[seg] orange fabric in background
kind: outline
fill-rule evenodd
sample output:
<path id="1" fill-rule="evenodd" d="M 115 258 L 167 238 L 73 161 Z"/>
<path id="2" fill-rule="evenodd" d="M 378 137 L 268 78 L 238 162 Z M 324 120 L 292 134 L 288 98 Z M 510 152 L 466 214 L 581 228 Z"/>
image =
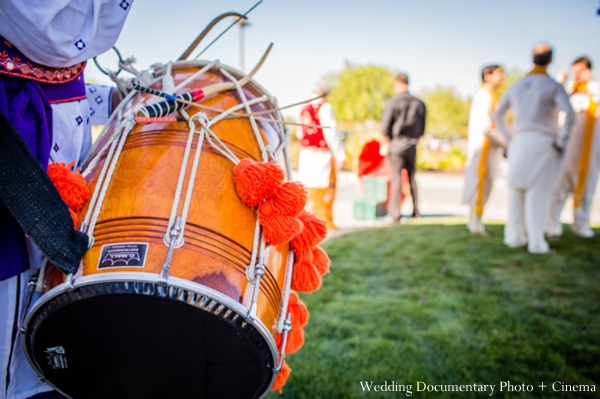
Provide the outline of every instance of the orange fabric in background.
<path id="1" fill-rule="evenodd" d="M 330 180 L 329 178 L 330 184 L 328 188 L 307 188 L 308 196 L 306 206 L 306 210 L 313 213 L 317 217 L 326 221 L 329 229 L 332 230 L 338 229 L 333 222 L 333 205 L 336 193 L 336 189 L 337 175 L 336 175 L 334 159 L 332 157 L 331 165 Z"/>
<path id="2" fill-rule="evenodd" d="M 478 175 L 477 194 L 475 206 L 475 215 L 481 217 L 483 213 L 485 190 L 485 177 L 487 173 L 487 163 L 490 146 L 491 145 L 488 139 L 484 136 L 484 141 L 481 152 L 478 168 Z M 495 92 L 482 85 L 482 88 L 486 90 L 490 95 L 492 99 L 492 113 L 496 108 L 498 103 L 498 99 Z M 492 120 L 492 129 L 496 127 Z"/>
<path id="3" fill-rule="evenodd" d="M 578 171 L 577 181 L 574 192 L 574 207 L 578 209 L 581 205 L 581 198 L 587 182 L 587 178 L 589 167 L 591 154 L 591 150 L 593 142 L 594 130 L 596 118 L 596 112 L 598 103 L 594 102 L 590 94 L 590 102 L 586 114 L 586 118 L 582 148 Z"/>

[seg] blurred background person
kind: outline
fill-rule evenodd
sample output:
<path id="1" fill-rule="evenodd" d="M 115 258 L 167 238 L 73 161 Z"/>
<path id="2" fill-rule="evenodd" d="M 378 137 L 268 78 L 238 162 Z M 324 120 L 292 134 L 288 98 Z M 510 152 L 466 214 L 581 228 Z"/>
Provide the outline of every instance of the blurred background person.
<path id="1" fill-rule="evenodd" d="M 571 104 L 576 114 L 574 124 L 569 141 L 566 147 L 565 154 L 552 196 L 548 218 L 547 233 L 549 239 L 558 239 L 562 234 L 562 225 L 559 219 L 568 194 L 573 193 L 573 218 L 572 231 L 579 236 L 588 237 L 593 237 L 594 233 L 590 227 L 590 210 L 600 170 L 600 139 L 594 136 L 599 130 L 597 119 L 597 107 L 600 97 L 599 83 L 592 80 L 592 61 L 587 57 L 579 57 L 572 63 L 571 68 L 573 80 L 572 87 L 568 90 Z M 568 70 L 559 79 L 566 83 Z"/>
<path id="2" fill-rule="evenodd" d="M 408 90 L 409 84 L 408 74 L 401 73 L 396 76 L 393 84 L 396 95 L 387 101 L 383 112 L 381 129 L 383 135 L 389 139 L 389 146 L 386 146 L 391 173 L 390 197 L 388 203 L 388 214 L 393 221 L 398 222 L 401 218 L 401 206 L 402 170 L 406 168 L 413 205 L 412 217 L 420 217 L 417 188 L 415 178 L 417 143 L 424 133 L 425 128 L 426 108 L 424 103 L 419 99 L 411 95 Z"/>
<path id="3" fill-rule="evenodd" d="M 337 229 L 333 219 L 333 208 L 336 192 L 337 173 L 343 166 L 345 159 L 344 145 L 337 128 L 337 123 L 333 109 L 327 98 L 331 90 L 331 85 L 326 80 L 320 80 L 313 89 L 314 94 L 321 97 L 309 103 L 302 108 L 300 118 L 301 123 L 313 126 L 303 126 L 296 131 L 301 147 L 298 163 L 298 171 L 301 181 L 308 188 L 308 199 L 306 209 L 313 213 L 318 217 L 326 221 L 330 230 Z"/>
<path id="4" fill-rule="evenodd" d="M 470 205 L 469 221 L 467 226 L 471 234 L 486 235 L 485 227 L 482 221 L 483 210 L 492 189 L 499 161 L 507 146 L 506 139 L 496 130 L 492 115 L 498 104 L 496 90 L 504 81 L 504 73 L 500 65 L 490 65 L 483 68 L 481 72 L 482 83 L 475 95 L 470 109 L 468 131 L 468 150 L 465 168 L 465 187 L 463 199 L 463 203 Z"/>
<path id="5" fill-rule="evenodd" d="M 567 143 L 574 120 L 574 111 L 570 104 L 568 95 L 561 85 L 548 76 L 547 67 L 552 61 L 552 48 L 547 44 L 543 43 L 535 46 L 533 52 L 534 68 L 525 76 L 510 86 L 502 98 L 494 115 L 494 120 L 498 128 L 506 137 L 510 137 L 508 149 L 509 170 L 507 179 L 509 186 L 509 211 L 504 233 L 504 243 L 510 247 L 526 246 L 529 253 L 549 253 L 550 248 L 544 237 L 544 232 L 552 190 L 558 171 L 561 156 Z M 514 121 L 511 135 L 508 130 L 505 118 L 509 109 L 513 109 Z M 557 119 L 559 110 L 564 111 L 566 115 L 564 124 L 559 129 Z"/>

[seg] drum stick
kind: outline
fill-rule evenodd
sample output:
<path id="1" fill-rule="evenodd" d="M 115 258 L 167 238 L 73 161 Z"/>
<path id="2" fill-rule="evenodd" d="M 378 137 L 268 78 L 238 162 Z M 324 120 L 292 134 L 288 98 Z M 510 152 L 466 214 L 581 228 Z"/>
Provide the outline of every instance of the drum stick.
<path id="1" fill-rule="evenodd" d="M 136 123 L 145 123 L 143 124 L 152 123 L 164 123 L 183 122 L 187 120 L 185 118 L 167 117 L 136 117 L 135 119 Z"/>
<path id="2" fill-rule="evenodd" d="M 162 101 L 143 107 L 138 111 L 138 115 L 145 117 L 155 117 L 160 118 L 179 110 L 184 107 L 187 102 L 198 101 L 204 96 L 202 89 L 197 89 L 190 92 L 179 95 L 176 97 L 177 101 L 167 100 Z M 179 102 L 180 98 L 183 102 Z"/>
<path id="3" fill-rule="evenodd" d="M 136 83 L 133 83 L 133 88 L 139 91 L 159 96 L 165 98 L 169 100 L 174 101 L 176 100 L 175 96 L 156 90 L 143 86 L 140 85 Z"/>

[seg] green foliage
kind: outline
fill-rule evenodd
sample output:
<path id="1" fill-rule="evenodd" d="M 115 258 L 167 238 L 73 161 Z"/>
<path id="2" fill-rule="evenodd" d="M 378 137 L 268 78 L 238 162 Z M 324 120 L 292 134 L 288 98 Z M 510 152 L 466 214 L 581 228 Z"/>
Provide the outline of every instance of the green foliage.
<path id="1" fill-rule="evenodd" d="M 328 100 L 333 106 L 336 117 L 339 121 L 346 121 L 350 122 L 368 120 L 380 120 L 387 98 L 393 95 L 393 80 L 394 76 L 391 71 L 383 67 L 374 65 L 356 66 L 346 62 L 345 69 L 335 77 L 329 78 L 336 81 Z"/>
<path id="2" fill-rule="evenodd" d="M 430 171 L 453 172 L 461 172 L 464 170 L 464 166 L 466 159 L 466 153 L 463 147 L 459 145 L 451 145 L 447 151 L 442 151 L 434 152 L 429 150 L 425 144 L 418 147 L 416 164 L 417 170 Z"/>
<path id="3" fill-rule="evenodd" d="M 468 134 L 468 122 L 471 99 L 462 99 L 456 92 L 454 88 L 450 87 L 439 86 L 431 90 L 424 90 L 420 95 L 421 100 L 424 101 L 427 107 L 426 130 L 426 134 L 430 135 L 437 138 L 447 139 L 454 138 L 466 138 Z"/>
<path id="4" fill-rule="evenodd" d="M 521 248 L 507 248 L 502 242 L 502 225 L 488 225 L 489 237 L 472 237 L 465 227 L 466 220 L 456 218 L 422 218 L 397 226 L 360 231 L 327 240 L 323 245 L 331 260 L 331 273 L 324 277 L 322 289 L 314 293 L 300 295 L 310 311 L 303 349 L 285 359 L 293 370 L 281 395 L 273 392 L 267 397 L 291 399 L 405 397 L 403 392 L 363 392 L 359 381 L 390 382 L 412 385 L 413 397 L 452 397 L 471 398 L 488 397 L 489 393 L 464 392 L 455 394 L 416 392 L 416 381 L 432 384 L 496 384 L 493 397 L 527 398 L 534 397 L 557 398 L 576 397 L 571 393 L 540 390 L 539 385 L 561 380 L 569 384 L 594 384 L 597 392 L 600 388 L 600 292 L 597 287 L 600 282 L 600 231 L 596 230 L 596 238 L 580 239 L 567 230 L 560 242 L 553 244 L 558 253 L 551 255 L 530 255 Z M 498 392 L 500 380 L 534 385 L 531 393 Z"/>

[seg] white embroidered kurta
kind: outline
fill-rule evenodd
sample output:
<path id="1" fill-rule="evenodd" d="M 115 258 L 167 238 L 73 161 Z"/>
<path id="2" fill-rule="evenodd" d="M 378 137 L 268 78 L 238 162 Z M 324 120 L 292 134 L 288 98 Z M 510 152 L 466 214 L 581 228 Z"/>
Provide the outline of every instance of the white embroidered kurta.
<path id="1" fill-rule="evenodd" d="M 562 225 L 560 221 L 560 215 L 565 202 L 568 195 L 576 190 L 580 166 L 582 159 L 582 154 L 588 107 L 591 99 L 598 104 L 600 100 L 600 85 L 596 82 L 592 81 L 587 83 L 587 92 L 576 92 L 571 95 L 571 104 L 576 114 L 575 121 L 560 169 L 558 177 L 553 192 L 548 219 L 547 234 L 559 236 L 562 234 Z M 600 122 L 597 114 L 593 133 L 589 161 L 587 165 L 587 174 L 581 194 L 581 203 L 579 207 L 574 207 L 572 230 L 577 234 L 585 236 L 594 235 L 589 226 L 589 214 L 600 170 Z"/>
<path id="2" fill-rule="evenodd" d="M 553 143 L 564 148 L 568 140 L 570 131 L 574 121 L 574 112 L 569 102 L 569 98 L 563 87 L 545 74 L 530 74 L 516 82 L 510 87 L 500 101 L 498 108 L 494 114 L 494 120 L 499 130 L 507 137 L 511 137 L 508 148 L 508 156 L 509 164 L 508 181 L 510 187 L 509 200 L 509 213 L 505 231 L 504 242 L 511 247 L 527 244 L 529 252 L 546 252 L 550 249 L 544 238 L 544 231 L 552 186 L 558 170 L 560 155 L 553 147 Z M 512 135 L 508 131 L 505 119 L 509 107 L 513 109 L 514 119 Z M 564 125 L 559 129 L 556 118 L 560 109 L 566 113 Z"/>
<path id="3" fill-rule="evenodd" d="M 21 52 L 34 61 L 46 65 L 58 67 L 70 66 L 95 56 L 111 48 L 120 32 L 133 0 L 120 1 L 96 0 L 46 1 L 0 0 L 0 34 L 17 47 Z M 27 292 L 27 282 L 34 270 L 40 267 L 43 259 L 39 252 L 30 242 L 30 269 L 0 283 L 0 399 L 25 399 L 53 388 L 41 382 L 26 360 L 20 344 L 20 334 L 16 335 L 11 356 L 11 343 L 15 313 L 20 321 Z M 89 99 L 52 105 L 53 129 L 53 141 L 50 153 L 50 162 L 79 163 L 85 155 L 91 144 L 91 125 L 90 114 L 95 112 L 88 101 L 94 101 L 98 105 L 110 106 L 110 90 L 103 89 L 91 94 L 88 87 L 86 91 Z M 10 370 L 10 385 L 6 385 L 7 370 Z M 99 113 L 105 113 L 105 109 L 99 109 Z"/>
<path id="4" fill-rule="evenodd" d="M 299 155 L 298 166 L 298 172 L 301 182 L 308 188 L 326 188 L 330 186 L 331 163 L 333 157 L 336 163 L 342 163 L 345 159 L 345 152 L 343 143 L 337 130 L 337 122 L 331 104 L 325 102 L 319 110 L 318 117 L 322 126 L 326 126 L 323 130 L 323 135 L 330 150 L 318 150 L 310 148 L 302 148 Z M 302 138 L 302 131 L 298 127 L 297 132 L 298 139 Z"/>

